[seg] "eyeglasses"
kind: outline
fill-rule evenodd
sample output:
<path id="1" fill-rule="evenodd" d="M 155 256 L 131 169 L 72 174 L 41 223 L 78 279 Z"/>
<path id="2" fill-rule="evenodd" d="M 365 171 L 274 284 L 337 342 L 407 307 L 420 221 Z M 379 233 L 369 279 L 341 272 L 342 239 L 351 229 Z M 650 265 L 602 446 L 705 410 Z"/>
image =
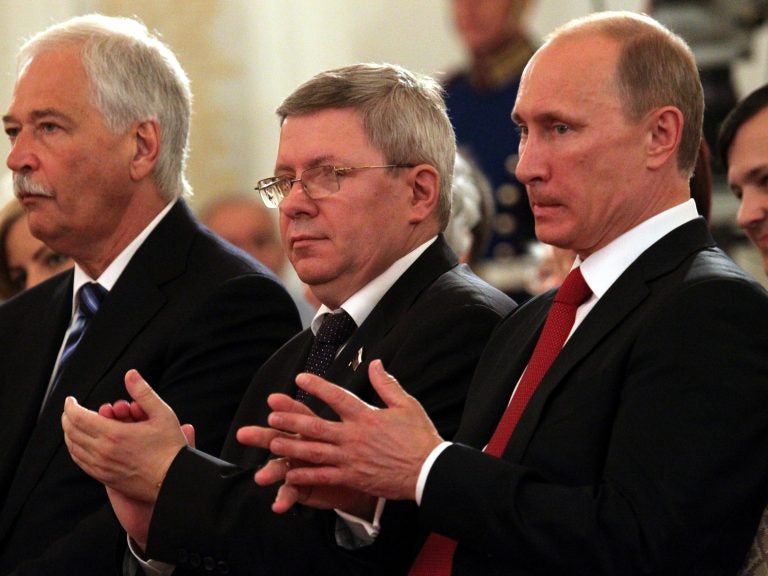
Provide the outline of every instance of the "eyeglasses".
<path id="1" fill-rule="evenodd" d="M 276 208 L 290 192 L 294 183 L 300 182 L 304 193 L 311 199 L 316 200 L 330 195 L 340 190 L 339 178 L 353 171 L 368 169 L 387 168 L 409 168 L 413 166 L 409 164 L 391 164 L 389 165 L 376 165 L 353 167 L 338 167 L 330 165 L 317 166 L 306 170 L 301 174 L 301 178 L 293 178 L 289 176 L 272 177 L 259 180 L 255 189 L 259 192 L 261 199 L 267 207 Z"/>

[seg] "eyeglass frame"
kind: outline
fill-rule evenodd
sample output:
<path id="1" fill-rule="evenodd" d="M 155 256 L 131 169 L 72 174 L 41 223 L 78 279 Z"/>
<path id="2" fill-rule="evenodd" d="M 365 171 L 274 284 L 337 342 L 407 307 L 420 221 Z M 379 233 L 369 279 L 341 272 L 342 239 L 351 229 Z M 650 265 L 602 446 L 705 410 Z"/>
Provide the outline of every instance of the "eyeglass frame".
<path id="1" fill-rule="evenodd" d="M 340 182 L 339 177 L 358 170 L 389 168 L 413 168 L 415 164 L 388 164 L 386 165 L 374 165 L 339 167 L 334 165 L 321 165 L 306 169 L 302 172 L 301 177 L 275 176 L 259 180 L 254 190 L 258 191 L 262 201 L 268 208 L 278 208 L 296 182 L 300 182 L 302 190 L 307 197 L 313 200 L 324 198 L 331 195 L 340 190 Z M 318 171 L 330 168 L 335 178 L 336 190 L 332 191 L 320 190 L 320 194 L 311 191 L 309 186 L 304 181 L 305 173 Z M 278 190 L 275 194 L 270 194 L 269 189 Z M 280 186 L 286 185 L 285 191 L 280 191 Z M 273 197 L 280 197 L 276 202 Z"/>

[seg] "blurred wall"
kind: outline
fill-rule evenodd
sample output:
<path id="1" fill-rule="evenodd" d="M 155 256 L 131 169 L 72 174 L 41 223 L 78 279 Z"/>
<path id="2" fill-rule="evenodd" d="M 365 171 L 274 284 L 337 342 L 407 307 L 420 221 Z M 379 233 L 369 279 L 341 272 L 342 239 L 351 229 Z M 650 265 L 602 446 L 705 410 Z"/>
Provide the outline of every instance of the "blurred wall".
<path id="1" fill-rule="evenodd" d="M 361 61 L 384 61 L 398 63 L 419 72 L 439 75 L 460 64 L 464 55 L 454 35 L 448 11 L 449 0 L 24 0 L 0 0 L 0 12 L 5 16 L 0 23 L 0 105 L 5 111 L 12 91 L 15 74 L 15 52 L 23 40 L 49 24 L 74 15 L 97 11 L 112 15 L 137 16 L 150 28 L 158 31 L 176 53 L 190 77 L 195 98 L 188 177 L 195 191 L 192 205 L 199 207 L 218 191 L 251 189 L 257 179 L 271 174 L 277 144 L 278 126 L 274 111 L 282 99 L 299 84 L 320 70 Z M 531 33 L 538 38 L 557 24 L 599 8 L 639 9 L 638 0 L 590 1 L 535 0 L 530 20 Z M 7 142 L 0 145 L 3 158 L 7 152 Z"/>
<path id="2" fill-rule="evenodd" d="M 73 15 L 97 11 L 112 15 L 138 16 L 173 48 L 190 77 L 195 98 L 188 177 L 196 193 L 190 204 L 198 209 L 218 192 L 252 189 L 257 179 L 271 175 L 277 144 L 278 126 L 274 111 L 282 99 L 300 83 L 321 70 L 361 61 L 385 61 L 401 64 L 416 71 L 439 76 L 461 64 L 464 54 L 455 36 L 449 12 L 451 0 L 0 0 L 0 12 L 5 16 L 0 23 L 0 106 L 5 111 L 12 91 L 15 74 L 15 51 L 24 39 L 49 24 Z M 533 0 L 528 23 L 532 38 L 539 39 L 559 24 L 598 9 L 642 9 L 645 0 Z M 755 38 L 754 60 L 735 64 L 737 84 L 743 94 L 768 80 L 768 31 L 763 30 Z M 731 220 L 736 201 L 727 194 L 719 194 L 714 208 L 723 220 Z M 8 194 L 4 168 L 0 168 L 0 201 Z M 0 143 L 0 155 L 5 156 L 9 145 Z"/>

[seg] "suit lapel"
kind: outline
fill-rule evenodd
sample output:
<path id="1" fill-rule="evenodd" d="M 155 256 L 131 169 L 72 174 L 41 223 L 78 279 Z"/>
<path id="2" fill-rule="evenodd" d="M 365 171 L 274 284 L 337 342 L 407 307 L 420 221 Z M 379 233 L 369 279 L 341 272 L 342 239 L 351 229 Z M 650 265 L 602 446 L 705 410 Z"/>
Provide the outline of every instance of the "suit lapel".
<path id="1" fill-rule="evenodd" d="M 560 386 L 565 384 L 571 371 L 586 357 L 623 322 L 628 315 L 641 306 L 650 293 L 650 282 L 676 268 L 691 254 L 714 244 L 703 220 L 699 218 L 672 231 L 646 250 L 616 281 L 602 297 L 568 341 L 537 388 L 517 426 L 505 450 L 505 457 L 516 460 L 521 458 L 544 412 L 548 398 Z M 525 357 L 529 358 L 533 348 L 532 344 Z M 541 329 L 545 316 L 540 321 L 537 334 Z M 519 379 L 522 368 L 514 381 Z M 505 408 L 508 397 L 504 402 Z"/>
<path id="2" fill-rule="evenodd" d="M 423 292 L 429 288 L 439 276 L 458 264 L 457 259 L 441 235 L 425 251 L 401 276 L 383 296 L 360 327 L 355 331 L 345 347 L 329 368 L 326 379 L 346 387 L 353 382 L 359 384 L 350 390 L 358 394 L 361 387 L 368 384 L 368 365 L 370 361 L 379 357 L 377 345 L 384 340 L 394 327 L 398 325 L 404 316 Z"/>
<path id="3" fill-rule="evenodd" d="M 460 430 L 456 437 L 456 441 L 481 449 L 487 444 L 508 404 L 514 389 L 533 351 L 556 290 L 551 292 L 526 302 L 498 327 L 487 344 L 479 360 L 467 398 L 466 405 L 472 408 L 463 412 Z"/>

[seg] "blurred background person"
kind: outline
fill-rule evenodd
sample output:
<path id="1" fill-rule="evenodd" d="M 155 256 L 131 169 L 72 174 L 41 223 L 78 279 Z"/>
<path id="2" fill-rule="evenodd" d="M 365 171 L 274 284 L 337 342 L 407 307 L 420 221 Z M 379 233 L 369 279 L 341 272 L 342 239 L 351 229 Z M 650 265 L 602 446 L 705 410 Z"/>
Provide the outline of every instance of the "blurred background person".
<path id="1" fill-rule="evenodd" d="M 14 199 L 4 205 L 0 213 L 0 301 L 6 300 L 26 289 L 36 285 L 52 276 L 73 266 L 73 261 L 68 257 L 53 250 L 32 235 L 28 228 L 26 215 L 21 205 Z"/>
<path id="2" fill-rule="evenodd" d="M 241 193 L 233 193 L 220 196 L 207 205 L 200 213 L 201 220 L 207 227 L 227 241 L 243 250 L 261 262 L 278 275 L 296 304 L 299 311 L 303 327 L 308 327 L 317 309 L 307 301 L 304 294 L 303 285 L 290 264 L 281 244 L 275 211 L 268 210 L 254 192 L 253 194 Z"/>
<path id="3" fill-rule="evenodd" d="M 528 289 L 531 294 L 541 294 L 561 285 L 570 271 L 576 256 L 575 251 L 542 243 L 537 243 L 532 248 L 532 252 L 538 263 L 531 277 Z"/>
<path id="4" fill-rule="evenodd" d="M 739 209 L 736 216 L 737 224 L 742 228 L 761 254 L 764 272 L 768 275 L 768 186 L 764 177 L 768 171 L 768 85 L 764 85 L 746 96 L 727 116 L 720 129 L 717 148 L 722 165 L 726 170 L 729 187 L 739 201 Z M 756 536 L 739 576 L 765 576 L 768 572 L 768 508 L 761 519 Z"/>
<path id="5" fill-rule="evenodd" d="M 450 220 L 444 232 L 447 242 L 458 256 L 461 262 L 469 264 L 473 268 L 481 261 L 490 235 L 490 228 L 494 213 L 493 199 L 489 181 L 475 163 L 464 154 L 457 153 L 455 162 L 452 189 L 452 203 Z"/>
<path id="6" fill-rule="evenodd" d="M 737 223 L 761 254 L 764 273 L 768 274 L 768 184 L 765 180 L 768 176 L 768 85 L 764 85 L 750 94 L 726 117 L 720 132 L 718 146 L 721 161 L 726 170 L 729 187 L 740 203 L 736 218 Z"/>
<path id="7" fill-rule="evenodd" d="M 451 0 L 452 17 L 456 30 L 470 60 L 466 68 L 448 77 L 444 82 L 449 115 L 454 126 L 458 143 L 478 164 L 491 183 L 495 210 L 490 237 L 481 265 L 476 266 L 478 273 L 520 301 L 528 297 L 522 285 L 522 275 L 515 273 L 515 266 L 520 265 L 519 256 L 526 254 L 530 242 L 535 240 L 533 219 L 524 187 L 514 177 L 518 151 L 519 135 L 509 117 L 516 97 L 522 71 L 533 52 L 533 46 L 524 29 L 524 16 L 531 0 Z"/>

